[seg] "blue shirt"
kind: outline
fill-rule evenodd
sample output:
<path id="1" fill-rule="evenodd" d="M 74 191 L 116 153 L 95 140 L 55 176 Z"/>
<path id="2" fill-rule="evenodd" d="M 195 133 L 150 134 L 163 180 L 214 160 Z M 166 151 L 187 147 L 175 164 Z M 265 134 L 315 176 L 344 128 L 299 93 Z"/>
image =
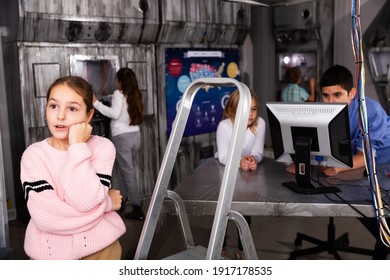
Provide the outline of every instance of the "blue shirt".
<path id="1" fill-rule="evenodd" d="M 370 138 L 372 148 L 374 152 L 376 163 L 390 163 L 390 118 L 381 105 L 376 101 L 365 96 L 365 99 L 368 117 L 368 131 Z M 349 113 L 352 150 L 352 155 L 356 154 L 357 150 L 362 151 L 362 136 L 359 124 L 359 108 L 357 96 L 351 101 L 348 109 Z"/>
<path id="2" fill-rule="evenodd" d="M 308 92 L 303 88 L 296 84 L 289 84 L 282 90 L 282 94 L 281 97 L 283 102 L 303 102 L 307 100 L 310 96 Z"/>

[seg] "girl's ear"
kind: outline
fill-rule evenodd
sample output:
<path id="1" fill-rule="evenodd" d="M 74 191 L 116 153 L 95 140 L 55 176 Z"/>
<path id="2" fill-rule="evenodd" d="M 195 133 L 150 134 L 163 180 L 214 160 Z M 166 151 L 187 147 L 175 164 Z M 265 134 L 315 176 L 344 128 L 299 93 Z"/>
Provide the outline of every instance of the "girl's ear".
<path id="1" fill-rule="evenodd" d="M 92 118 L 94 113 L 94 109 L 92 109 L 86 114 L 88 115 L 87 118 L 87 123 L 91 123 L 90 122 Z"/>

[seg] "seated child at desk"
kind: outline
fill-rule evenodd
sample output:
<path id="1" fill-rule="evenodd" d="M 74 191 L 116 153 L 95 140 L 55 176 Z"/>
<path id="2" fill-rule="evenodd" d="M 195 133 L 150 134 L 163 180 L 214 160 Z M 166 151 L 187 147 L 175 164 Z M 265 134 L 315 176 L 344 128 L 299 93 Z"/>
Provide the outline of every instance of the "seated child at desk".
<path id="1" fill-rule="evenodd" d="M 266 125 L 264 119 L 259 117 L 258 104 L 258 100 L 256 95 L 251 89 L 251 104 L 246 133 L 240 161 L 240 168 L 245 171 L 256 170 L 257 168 L 257 164 L 262 161 L 264 153 L 264 146 Z M 225 107 L 223 120 L 219 123 L 216 134 L 217 151 L 216 156 L 221 164 L 226 164 L 233 127 L 239 100 L 239 91 L 235 90 L 230 96 Z M 238 238 L 239 251 L 236 252 L 235 257 L 238 259 L 244 259 L 245 255 L 243 249 L 240 238 Z M 226 250 L 226 238 L 225 238 L 222 252 L 222 256 L 227 255 Z M 244 216 L 249 226 L 251 225 L 251 216 Z"/>
<path id="2" fill-rule="evenodd" d="M 352 73 L 345 67 L 340 65 L 334 65 L 326 70 L 321 77 L 320 84 L 323 102 L 347 103 L 348 107 L 351 139 L 353 160 L 353 168 L 347 168 L 325 167 L 321 169 L 326 176 L 338 176 L 343 172 L 361 169 L 363 173 L 365 165 L 365 158 L 363 152 L 362 139 L 362 135 L 359 124 L 359 98 L 356 86 L 354 86 Z M 365 96 L 365 100 L 367 111 L 368 129 L 376 164 L 390 164 L 390 117 L 378 102 Z M 378 224 L 376 220 L 371 218 L 361 218 L 360 220 L 375 237 L 377 239 L 373 259 L 386 259 L 389 251 L 387 247 L 382 242 L 378 232 Z M 295 165 L 290 165 L 287 169 L 288 172 L 295 173 Z"/>

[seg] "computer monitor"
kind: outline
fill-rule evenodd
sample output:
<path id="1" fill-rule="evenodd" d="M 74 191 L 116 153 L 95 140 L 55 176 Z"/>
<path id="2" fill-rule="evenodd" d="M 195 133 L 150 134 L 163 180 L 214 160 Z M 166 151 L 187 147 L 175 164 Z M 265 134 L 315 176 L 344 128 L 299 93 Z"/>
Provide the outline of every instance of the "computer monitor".
<path id="1" fill-rule="evenodd" d="M 346 103 L 316 103 L 306 102 L 300 103 L 268 102 L 266 105 L 275 160 L 280 162 L 295 163 L 295 168 L 296 182 L 287 182 L 282 184 L 298 193 L 309 194 L 327 193 L 341 191 L 336 187 L 315 187 L 311 182 L 311 165 L 317 165 L 339 167 L 352 167 L 352 158 L 349 123 L 348 106 Z"/>

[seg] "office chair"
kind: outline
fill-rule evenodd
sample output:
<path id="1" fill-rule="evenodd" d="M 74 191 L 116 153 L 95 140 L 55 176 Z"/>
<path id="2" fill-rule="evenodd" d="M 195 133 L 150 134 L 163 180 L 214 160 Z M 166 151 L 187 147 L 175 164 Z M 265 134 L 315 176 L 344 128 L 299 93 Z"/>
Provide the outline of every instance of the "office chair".
<path id="1" fill-rule="evenodd" d="M 302 233 L 298 232 L 295 241 L 295 246 L 301 246 L 303 240 L 318 245 L 313 247 L 305 249 L 296 250 L 290 253 L 290 259 L 295 259 L 298 257 L 327 251 L 328 253 L 333 255 L 335 259 L 342 259 L 338 252 L 338 251 L 354 253 L 359 254 L 372 256 L 374 254 L 374 250 L 367 249 L 349 246 L 349 241 L 348 232 L 346 232 L 336 239 L 335 234 L 335 230 L 334 217 L 329 217 L 328 229 L 327 234 L 327 240 L 325 241 L 306 235 Z"/>

